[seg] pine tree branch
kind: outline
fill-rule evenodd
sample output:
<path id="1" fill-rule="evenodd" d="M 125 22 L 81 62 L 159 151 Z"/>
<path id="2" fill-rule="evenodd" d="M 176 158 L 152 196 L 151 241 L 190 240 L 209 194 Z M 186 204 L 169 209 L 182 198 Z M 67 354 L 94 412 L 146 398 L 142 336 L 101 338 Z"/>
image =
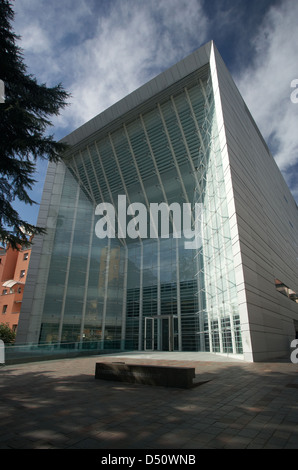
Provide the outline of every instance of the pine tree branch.
<path id="1" fill-rule="evenodd" d="M 0 239 L 8 241 L 14 248 L 27 242 L 24 238 L 23 230 L 36 234 L 45 232 L 44 228 L 36 227 L 22 219 L 12 205 L 14 201 L 19 200 L 30 205 L 35 204 L 28 193 L 34 186 L 35 181 L 34 176 L 37 160 L 42 159 L 57 162 L 67 147 L 64 143 L 54 141 L 54 136 L 45 134 L 51 125 L 51 118 L 58 115 L 68 105 L 67 101 L 70 95 L 65 91 L 60 83 L 53 87 L 48 87 L 44 84 L 39 84 L 34 76 L 28 74 L 24 59 L 23 53 L 17 42 L 20 38 L 13 32 L 12 25 L 15 16 L 10 0 L 0 0 L 0 78 L 5 84 L 5 103 L 0 105 Z"/>

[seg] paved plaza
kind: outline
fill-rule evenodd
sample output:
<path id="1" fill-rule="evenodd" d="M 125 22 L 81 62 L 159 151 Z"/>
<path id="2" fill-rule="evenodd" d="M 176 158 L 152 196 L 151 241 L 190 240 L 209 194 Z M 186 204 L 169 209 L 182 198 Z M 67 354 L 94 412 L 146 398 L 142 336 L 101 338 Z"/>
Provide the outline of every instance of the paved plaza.
<path id="1" fill-rule="evenodd" d="M 4 366 L 0 367 L 0 449 L 298 449 L 298 364 L 286 362 L 246 363 L 240 360 L 203 353 L 171 353 L 153 354 L 129 354 L 75 358 Z M 94 379 L 95 364 L 100 361 L 185 366 L 196 367 L 196 385 L 189 389 L 170 388 L 99 380 Z"/>

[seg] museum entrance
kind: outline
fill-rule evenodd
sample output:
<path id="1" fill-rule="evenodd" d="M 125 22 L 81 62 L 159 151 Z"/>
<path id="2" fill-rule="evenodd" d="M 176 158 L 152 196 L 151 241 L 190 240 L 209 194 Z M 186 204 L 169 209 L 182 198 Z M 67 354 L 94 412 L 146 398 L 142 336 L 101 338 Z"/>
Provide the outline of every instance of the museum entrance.
<path id="1" fill-rule="evenodd" d="M 144 351 L 178 351 L 178 317 L 171 315 L 157 315 L 155 316 L 145 317 L 144 330 Z"/>

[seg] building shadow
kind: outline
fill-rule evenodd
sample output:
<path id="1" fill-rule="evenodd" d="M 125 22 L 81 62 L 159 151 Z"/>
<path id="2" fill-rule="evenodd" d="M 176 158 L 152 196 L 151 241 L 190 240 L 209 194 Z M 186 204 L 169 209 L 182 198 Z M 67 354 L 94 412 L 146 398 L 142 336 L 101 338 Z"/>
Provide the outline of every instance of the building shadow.
<path id="1" fill-rule="evenodd" d="M 80 364 L 80 373 L 76 373 L 76 359 L 63 361 L 64 368 L 55 368 L 58 362 L 61 366 L 62 361 L 40 364 L 4 367 L 0 369 L 1 416 L 0 429 L 0 449 L 196 449 L 251 448 L 298 448 L 298 388 L 297 365 L 272 362 L 259 364 L 199 362 L 195 363 L 197 386 L 190 389 L 182 389 L 96 380 L 89 369 L 84 372 Z"/>

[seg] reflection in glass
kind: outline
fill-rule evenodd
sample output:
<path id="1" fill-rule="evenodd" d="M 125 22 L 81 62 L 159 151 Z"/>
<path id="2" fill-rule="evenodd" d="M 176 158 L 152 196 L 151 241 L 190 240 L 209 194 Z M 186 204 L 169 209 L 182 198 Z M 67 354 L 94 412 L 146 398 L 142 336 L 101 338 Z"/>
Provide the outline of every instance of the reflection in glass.
<path id="1" fill-rule="evenodd" d="M 207 66 L 199 70 L 187 87 L 181 85 L 180 90 L 153 104 L 151 108 L 102 138 L 92 141 L 79 151 L 73 150 L 64 167 L 60 166 L 56 186 L 61 188 L 59 203 L 52 204 L 48 212 L 57 222 L 52 252 L 49 256 L 49 272 L 44 301 L 40 342 L 100 343 L 102 348 L 165 349 L 235 353 L 242 353 L 240 321 L 237 309 L 237 298 L 225 185 L 209 70 Z M 127 204 L 139 201 L 148 208 L 151 203 L 198 203 L 202 204 L 203 209 L 198 222 L 201 229 L 201 245 L 194 250 L 185 249 L 185 238 L 174 238 L 171 217 L 169 221 L 169 236 L 165 238 L 97 238 L 94 228 L 96 223 L 95 206 L 102 202 L 112 203 L 115 209 L 118 195 L 126 195 Z"/>

